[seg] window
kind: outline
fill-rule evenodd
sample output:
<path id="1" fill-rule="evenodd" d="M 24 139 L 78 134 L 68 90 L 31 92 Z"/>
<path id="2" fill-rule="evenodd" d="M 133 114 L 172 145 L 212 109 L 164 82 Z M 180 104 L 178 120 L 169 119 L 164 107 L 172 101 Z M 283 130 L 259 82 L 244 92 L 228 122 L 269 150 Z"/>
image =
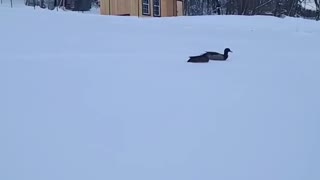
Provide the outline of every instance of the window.
<path id="1" fill-rule="evenodd" d="M 142 3 L 142 14 L 145 15 L 150 15 L 150 0 L 143 0 Z"/>
<path id="2" fill-rule="evenodd" d="M 161 5 L 160 1 L 162 0 L 153 0 L 153 16 L 158 17 L 162 16 L 161 15 Z"/>

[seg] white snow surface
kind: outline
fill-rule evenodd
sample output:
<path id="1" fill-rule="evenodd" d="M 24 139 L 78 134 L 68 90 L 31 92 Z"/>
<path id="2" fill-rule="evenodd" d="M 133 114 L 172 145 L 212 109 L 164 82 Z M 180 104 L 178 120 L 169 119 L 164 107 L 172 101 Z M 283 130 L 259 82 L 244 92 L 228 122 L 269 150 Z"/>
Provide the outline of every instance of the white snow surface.
<path id="1" fill-rule="evenodd" d="M 29 8 L 1 8 L 0 9 L 0 144 L 0 180 L 179 180 L 320 180 L 320 70 L 319 52 L 320 32 L 319 22 L 292 18 L 279 19 L 274 17 L 220 16 L 149 18 L 105 16 L 58 11 L 36 10 Z M 232 51 L 228 61 L 203 64 L 186 63 L 188 56 L 201 54 L 205 51 L 223 51 L 228 46 Z"/>

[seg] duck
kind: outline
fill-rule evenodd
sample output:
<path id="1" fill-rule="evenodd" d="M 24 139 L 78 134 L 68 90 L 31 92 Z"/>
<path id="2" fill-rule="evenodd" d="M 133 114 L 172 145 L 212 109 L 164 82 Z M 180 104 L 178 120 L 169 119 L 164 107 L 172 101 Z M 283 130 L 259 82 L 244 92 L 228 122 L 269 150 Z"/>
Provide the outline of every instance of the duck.
<path id="1" fill-rule="evenodd" d="M 225 61 L 227 60 L 229 55 L 227 54 L 230 52 L 232 52 L 230 48 L 225 48 L 224 53 L 224 54 L 219 53 L 217 52 L 207 51 L 204 53 L 200 55 L 196 56 L 189 56 L 189 60 L 186 62 L 195 63 L 207 63 L 210 61 L 208 60 L 219 61 Z"/>

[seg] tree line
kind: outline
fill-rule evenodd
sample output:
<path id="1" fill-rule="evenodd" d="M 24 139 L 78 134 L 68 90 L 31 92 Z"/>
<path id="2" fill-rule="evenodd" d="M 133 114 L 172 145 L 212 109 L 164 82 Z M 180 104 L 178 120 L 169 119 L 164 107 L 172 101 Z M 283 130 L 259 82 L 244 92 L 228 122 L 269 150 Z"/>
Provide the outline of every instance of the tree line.
<path id="1" fill-rule="evenodd" d="M 240 15 L 268 15 L 280 17 L 282 16 L 301 17 L 319 20 L 320 18 L 320 0 L 184 0 L 184 15 L 206 15 L 217 14 Z M 315 6 L 313 9 L 307 8 L 307 6 L 311 1 Z"/>

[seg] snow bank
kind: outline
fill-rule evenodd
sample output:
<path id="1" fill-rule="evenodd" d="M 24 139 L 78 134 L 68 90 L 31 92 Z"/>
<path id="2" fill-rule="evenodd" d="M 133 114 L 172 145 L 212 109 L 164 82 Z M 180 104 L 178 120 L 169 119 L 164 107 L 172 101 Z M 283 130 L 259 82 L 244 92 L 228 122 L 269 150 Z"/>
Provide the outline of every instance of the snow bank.
<path id="1" fill-rule="evenodd" d="M 134 179 L 145 180 L 193 179 L 210 180 L 214 179 L 235 180 L 318 180 L 320 176 L 319 105 L 320 100 L 318 44 L 320 37 L 320 26 L 314 21 L 289 18 L 220 16 L 157 18 L 115 17 L 51 11 L 15 10 L 2 8 L 0 12 L 1 27 L 0 32 L 0 143 L 0 180 L 71 180 L 104 179 L 121 180 Z M 204 51 L 221 51 L 228 46 L 233 52 L 227 62 L 211 62 L 207 64 L 186 64 L 188 56 L 200 54 Z"/>

